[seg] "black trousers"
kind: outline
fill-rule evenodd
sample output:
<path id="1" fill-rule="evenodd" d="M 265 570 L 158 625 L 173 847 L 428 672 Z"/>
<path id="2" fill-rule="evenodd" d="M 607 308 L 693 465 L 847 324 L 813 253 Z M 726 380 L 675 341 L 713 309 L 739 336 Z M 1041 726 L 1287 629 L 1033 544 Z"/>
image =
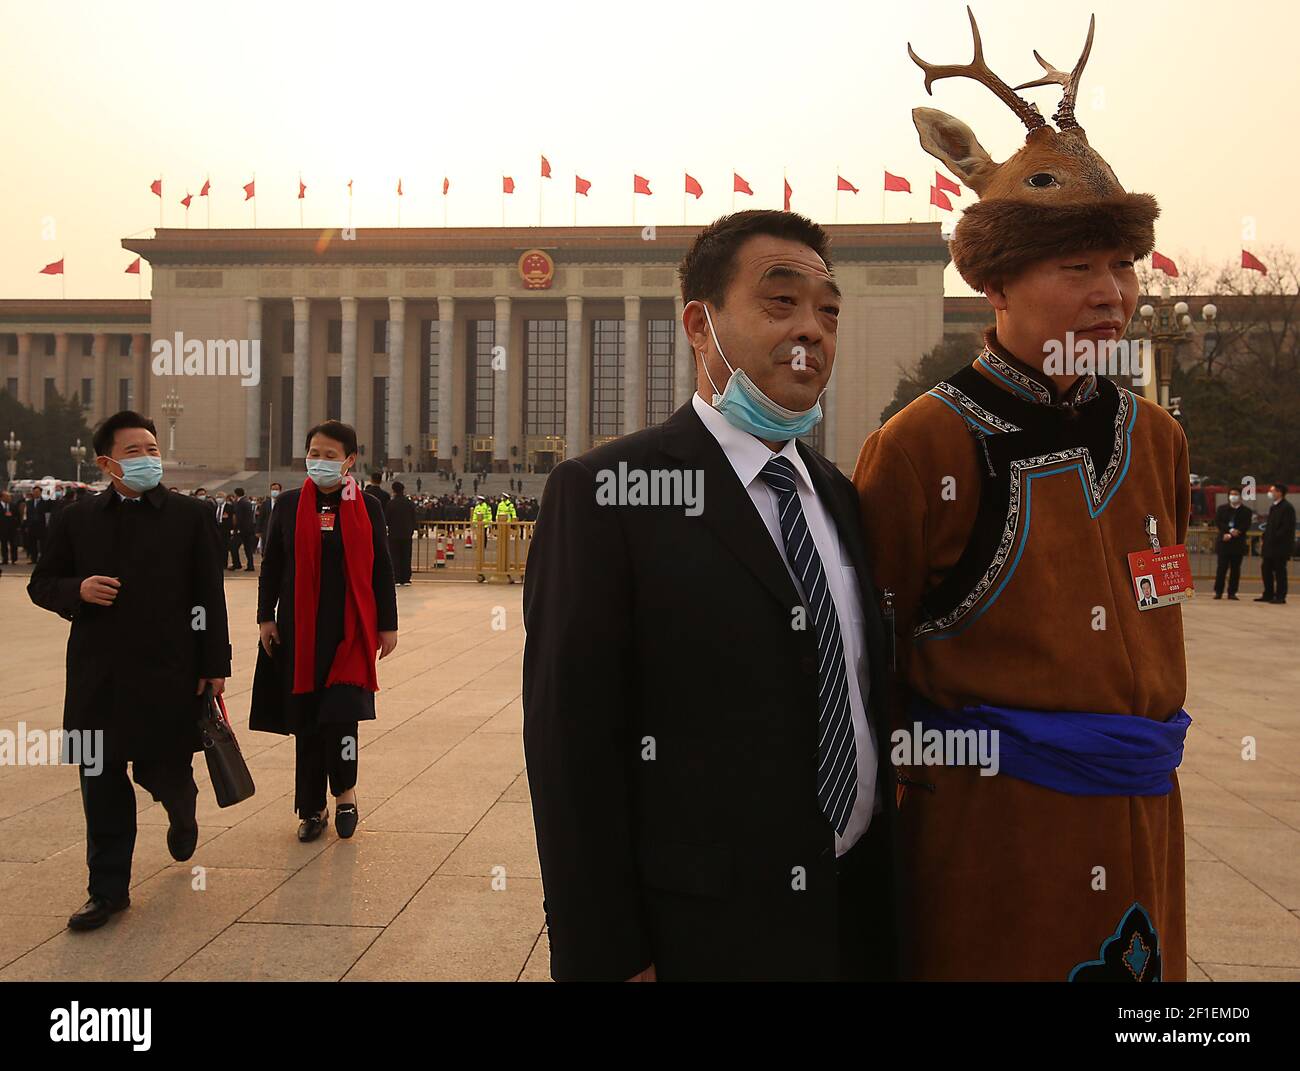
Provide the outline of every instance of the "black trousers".
<path id="1" fill-rule="evenodd" d="M 87 829 L 88 894 L 119 900 L 128 894 L 136 830 L 136 796 L 131 781 L 149 791 L 154 800 L 163 804 L 170 818 L 185 824 L 193 822 L 198 792 L 192 773 L 192 753 L 184 752 L 177 755 L 132 761 L 131 779 L 127 777 L 126 762 L 106 762 L 98 774 L 89 774 L 84 766 L 79 767 L 79 778 Z"/>
<path id="2" fill-rule="evenodd" d="M 1223 595 L 1226 575 L 1227 581 L 1227 591 L 1229 595 L 1235 595 L 1238 589 L 1243 555 L 1238 554 L 1220 553 L 1217 557 L 1217 565 L 1214 589 L 1216 595 Z"/>
<path id="3" fill-rule="evenodd" d="M 398 583 L 406 583 L 411 581 L 412 542 L 411 537 L 398 537 L 390 535 L 389 542 L 394 572 L 394 580 Z"/>
<path id="4" fill-rule="evenodd" d="M 1287 568 L 1288 558 L 1271 556 L 1262 558 L 1262 566 L 1263 594 L 1265 598 L 1286 599 L 1288 585 Z"/>
<path id="5" fill-rule="evenodd" d="M 18 564 L 18 546 L 17 529 L 16 525 L 0 532 L 0 560 L 4 564 Z"/>
<path id="6" fill-rule="evenodd" d="M 327 781 L 332 794 L 337 797 L 357 784 L 359 742 L 357 722 L 324 724 L 311 733 L 296 733 L 296 776 L 295 809 L 300 818 L 315 816 L 325 807 L 325 793 Z"/>
<path id="7" fill-rule="evenodd" d="M 841 981 L 895 981 L 897 976 L 895 916 L 892 900 L 892 872 L 887 824 L 883 814 L 875 814 L 866 832 L 845 854 L 837 859 L 840 966 Z"/>

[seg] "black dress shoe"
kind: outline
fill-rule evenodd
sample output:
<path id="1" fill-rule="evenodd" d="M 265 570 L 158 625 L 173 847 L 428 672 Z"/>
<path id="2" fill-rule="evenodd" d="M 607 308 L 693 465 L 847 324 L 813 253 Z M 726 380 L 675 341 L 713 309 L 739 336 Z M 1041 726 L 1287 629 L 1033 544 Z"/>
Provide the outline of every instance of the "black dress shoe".
<path id="1" fill-rule="evenodd" d="M 166 837 L 167 845 L 170 853 L 175 860 L 182 862 L 191 858 L 196 848 L 199 835 L 199 830 L 197 822 L 192 821 L 187 825 L 178 825 L 174 820 L 169 826 Z"/>
<path id="2" fill-rule="evenodd" d="M 298 840 L 303 843 L 315 841 L 328 826 L 328 809 L 319 817 L 310 817 L 302 820 L 298 830 Z"/>
<path id="3" fill-rule="evenodd" d="M 1218 600 L 1222 599 L 1222 593 L 1216 592 L 1213 599 Z"/>
<path id="4" fill-rule="evenodd" d="M 1263 602 L 1270 603 L 1274 601 L 1272 597 L 1264 596 L 1259 596 L 1261 597 L 1256 597 L 1253 601 Z"/>
<path id="5" fill-rule="evenodd" d="M 85 904 L 68 919 L 67 928 L 76 931 L 94 930 L 105 924 L 111 915 L 128 907 L 130 903 L 129 895 L 119 900 L 113 900 L 92 894 Z"/>
<path id="6" fill-rule="evenodd" d="M 1230 594 L 1226 597 L 1230 600 L 1235 601 L 1239 601 L 1237 594 Z"/>
<path id="7" fill-rule="evenodd" d="M 352 837 L 358 824 L 359 816 L 356 804 L 339 804 L 336 809 L 335 822 L 336 831 L 341 838 L 346 839 Z"/>

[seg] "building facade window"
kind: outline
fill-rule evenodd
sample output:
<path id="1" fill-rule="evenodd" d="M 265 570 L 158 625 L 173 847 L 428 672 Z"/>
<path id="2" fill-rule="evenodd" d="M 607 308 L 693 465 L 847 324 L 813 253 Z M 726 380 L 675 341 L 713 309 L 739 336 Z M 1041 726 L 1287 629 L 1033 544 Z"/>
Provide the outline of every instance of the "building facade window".
<path id="1" fill-rule="evenodd" d="M 672 319 L 649 319 L 646 325 L 647 351 L 647 377 L 645 422 L 647 427 L 659 424 L 667 420 L 673 410 L 674 355 L 676 331 L 676 321 Z"/>
<path id="2" fill-rule="evenodd" d="M 372 436 L 373 452 L 368 463 L 375 469 L 382 469 L 388 457 L 388 377 L 375 376 L 373 380 Z"/>
<path id="3" fill-rule="evenodd" d="M 563 319 L 526 321 L 526 361 L 524 425 L 526 435 L 563 436 L 565 431 L 566 324 Z"/>
<path id="4" fill-rule="evenodd" d="M 341 353 L 342 345 L 342 321 L 339 319 L 332 319 L 328 321 L 327 342 L 327 352 L 331 354 Z"/>
<path id="5" fill-rule="evenodd" d="M 472 436 L 493 434 L 495 377 L 492 365 L 492 353 L 495 342 L 495 320 L 470 320 L 467 324 L 468 359 L 466 401 L 466 434 Z"/>
<path id="6" fill-rule="evenodd" d="M 327 376 L 326 419 L 341 420 L 341 376 Z"/>
<path id="7" fill-rule="evenodd" d="M 83 408 L 90 408 L 93 404 L 93 379 L 88 377 L 81 378 L 80 403 Z"/>
<path id="8" fill-rule="evenodd" d="M 118 356 L 123 357 L 129 357 L 131 353 L 131 335 L 118 335 Z"/>
<path id="9" fill-rule="evenodd" d="M 389 323 L 387 319 L 372 321 L 372 340 L 373 354 L 384 354 L 388 352 L 388 341 Z"/>
<path id="10" fill-rule="evenodd" d="M 598 319 L 591 322 L 592 349 L 591 366 L 591 421 L 590 434 L 595 438 L 621 435 L 623 427 L 623 383 L 625 352 L 625 333 L 623 319 Z"/>

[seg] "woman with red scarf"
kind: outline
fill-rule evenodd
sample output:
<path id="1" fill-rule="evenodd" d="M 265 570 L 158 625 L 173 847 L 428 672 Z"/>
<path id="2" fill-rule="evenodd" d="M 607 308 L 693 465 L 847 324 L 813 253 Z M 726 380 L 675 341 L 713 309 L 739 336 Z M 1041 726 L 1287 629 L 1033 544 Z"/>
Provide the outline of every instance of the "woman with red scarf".
<path id="1" fill-rule="evenodd" d="M 259 651 L 253 689 L 250 729 L 296 736 L 296 811 L 301 819 L 297 838 L 305 842 L 317 839 L 329 822 L 325 794 L 327 780 L 337 802 L 335 824 L 340 837 L 352 837 L 359 819 L 356 801 L 358 722 L 375 719 L 376 650 L 383 659 L 397 643 L 396 591 L 383 514 L 377 499 L 363 493 L 351 473 L 357 454 L 356 432 L 351 426 L 331 419 L 309 430 L 306 440 L 308 478 L 300 488 L 279 494 L 269 520 L 258 594 Z"/>

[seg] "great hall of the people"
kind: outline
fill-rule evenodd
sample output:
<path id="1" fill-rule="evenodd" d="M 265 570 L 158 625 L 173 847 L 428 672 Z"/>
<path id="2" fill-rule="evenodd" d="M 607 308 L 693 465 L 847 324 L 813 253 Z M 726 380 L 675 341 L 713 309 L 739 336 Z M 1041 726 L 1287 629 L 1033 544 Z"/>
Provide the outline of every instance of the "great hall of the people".
<path id="1" fill-rule="evenodd" d="M 700 228 L 567 227 L 314 230 L 288 229 L 159 229 L 154 236 L 121 242 L 152 266 L 152 295 L 146 300 L 0 300 L 0 382 L 22 402 L 40 409 L 53 394 L 79 395 L 90 424 L 123 407 L 153 415 L 167 456 L 163 405 L 168 396 L 184 405 L 175 423 L 175 459 L 227 472 L 289 468 L 304 455 L 304 433 L 321 418 L 340 418 L 358 429 L 362 468 L 542 471 L 603 441 L 664 420 L 695 388 L 695 360 L 680 325 L 682 304 L 675 267 Z M 843 294 L 835 371 L 823 402 L 826 418 L 809 441 L 847 471 L 894 393 L 900 374 L 951 330 L 976 330 L 993 319 L 983 298 L 943 299 L 943 276 L 950 254 L 936 222 L 874 225 L 830 225 L 835 275 Z M 183 344 L 197 340 L 219 355 L 235 353 L 237 342 L 261 343 L 256 383 L 244 383 L 234 359 L 223 374 L 205 362 L 201 374 L 157 374 L 157 354 L 183 346 L 171 371 L 185 371 Z"/>

